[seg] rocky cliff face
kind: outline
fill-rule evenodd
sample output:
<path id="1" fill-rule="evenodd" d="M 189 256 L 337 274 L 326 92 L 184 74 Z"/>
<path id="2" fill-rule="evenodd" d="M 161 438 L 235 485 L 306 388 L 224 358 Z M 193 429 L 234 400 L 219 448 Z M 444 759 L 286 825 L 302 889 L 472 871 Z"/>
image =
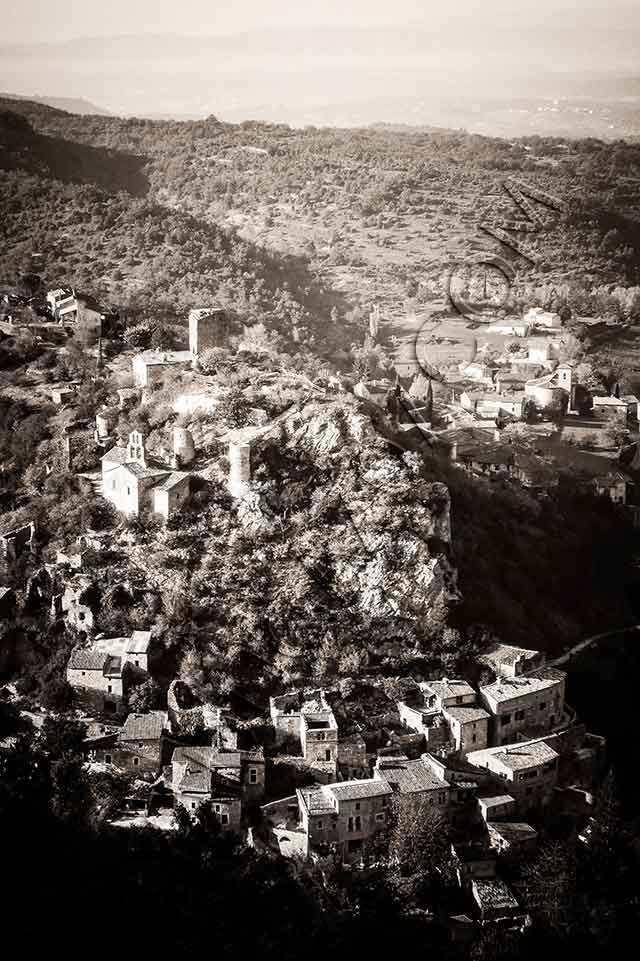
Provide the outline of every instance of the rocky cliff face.
<path id="1" fill-rule="evenodd" d="M 402 456 L 393 455 L 375 430 L 368 416 L 350 404 L 313 402 L 285 418 L 252 447 L 252 490 L 239 507 L 239 516 L 244 526 L 271 528 L 273 517 L 261 493 L 260 466 L 268 457 L 268 447 L 275 445 L 278 454 L 305 460 L 310 466 L 305 485 L 282 469 L 280 476 L 272 469 L 272 475 L 283 489 L 283 498 L 294 495 L 301 486 L 311 493 L 312 515 L 327 522 L 316 532 L 331 560 L 337 586 L 342 594 L 351 597 L 366 616 L 424 617 L 440 600 L 445 603 L 456 593 L 456 572 L 450 556 L 451 534 L 449 489 L 442 483 L 429 483 L 420 478 L 420 458 L 411 452 Z"/>

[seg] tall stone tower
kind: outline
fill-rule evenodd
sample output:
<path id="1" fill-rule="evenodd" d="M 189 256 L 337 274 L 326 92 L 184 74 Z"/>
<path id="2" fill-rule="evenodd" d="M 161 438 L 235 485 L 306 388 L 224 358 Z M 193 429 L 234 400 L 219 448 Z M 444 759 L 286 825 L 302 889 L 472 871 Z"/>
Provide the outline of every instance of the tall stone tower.
<path id="1" fill-rule="evenodd" d="M 189 314 L 189 350 L 194 357 L 198 357 L 204 351 L 211 348 L 228 347 L 229 331 L 229 322 L 227 314 L 222 308 L 216 307 L 208 308 L 193 308 Z"/>

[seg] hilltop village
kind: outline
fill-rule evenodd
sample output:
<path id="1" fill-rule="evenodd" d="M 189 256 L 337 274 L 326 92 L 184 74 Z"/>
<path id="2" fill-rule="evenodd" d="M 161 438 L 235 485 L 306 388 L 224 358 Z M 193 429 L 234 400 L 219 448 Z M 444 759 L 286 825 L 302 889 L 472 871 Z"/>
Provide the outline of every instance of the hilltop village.
<path id="1" fill-rule="evenodd" d="M 217 830 L 239 834 L 250 847 L 298 865 L 328 858 L 363 871 L 410 832 L 407 811 L 436 839 L 453 873 L 455 892 L 446 921 L 452 938 L 464 941 L 491 927 L 522 933 L 532 920 L 511 881 L 514 864 L 526 863 L 552 825 L 589 833 L 606 770 L 605 739 L 590 732 L 566 700 L 565 675 L 552 651 L 530 649 L 494 634 L 464 648 L 459 633 L 447 645 L 446 610 L 461 598 L 452 537 L 457 521 L 447 485 L 422 473 L 423 451 L 480 488 L 499 483 L 528 491 L 540 505 L 566 484 L 582 496 L 605 499 L 630 531 L 639 520 L 638 398 L 584 383 L 559 314 L 532 307 L 521 321 L 495 323 L 493 332 L 506 338 L 504 352 L 462 361 L 445 377 L 416 368 L 411 375 L 371 370 L 381 336 L 380 310 L 372 308 L 357 370 L 310 370 L 283 364 L 265 327 L 242 328 L 219 306 L 193 308 L 187 316 L 184 343 L 152 344 L 148 335 L 72 289 L 49 290 L 38 322 L 24 323 L 26 300 L 5 296 L 3 338 L 28 337 L 49 352 L 48 366 L 31 368 L 21 384 L 49 410 L 51 427 L 28 471 L 35 497 L 17 505 L 0 531 L 4 672 L 19 678 L 3 687 L 3 700 L 39 733 L 52 717 L 72 716 L 79 725 L 83 769 L 111 783 L 107 820 L 120 829 L 139 823 L 171 833 L 180 819 L 210 817 Z M 43 506 L 59 475 L 77 491 L 55 526 Z M 245 594 L 269 597 L 268 615 L 237 614 Z M 249 541 L 262 552 L 263 570 L 242 568 Z M 31 661 L 46 669 L 39 688 L 20 664 Z M 56 654 L 41 654 L 32 637 L 46 631 Z M 315 592 L 323 596 L 325 624 L 306 603 Z M 238 546 L 232 565 L 221 559 L 220 542 Z M 320 471 L 327 488 L 313 492 L 312 471 Z M 5 757 L 17 748 L 14 735 L 0 744 Z M 292 550 L 278 532 L 298 531 Z M 251 383 L 243 387 L 241 365 L 251 365 Z M 436 638 L 443 648 L 437 658 L 426 653 Z M 258 635 L 273 654 L 256 654 Z"/>

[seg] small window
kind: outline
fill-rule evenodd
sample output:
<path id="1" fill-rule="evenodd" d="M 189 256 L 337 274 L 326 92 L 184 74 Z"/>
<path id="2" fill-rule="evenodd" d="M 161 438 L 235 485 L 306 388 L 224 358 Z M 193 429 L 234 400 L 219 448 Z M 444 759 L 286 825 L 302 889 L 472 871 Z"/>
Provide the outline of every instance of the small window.
<path id="1" fill-rule="evenodd" d="M 133 758 L 133 766 L 139 766 L 139 762 L 140 760 L 137 756 Z"/>
<path id="2" fill-rule="evenodd" d="M 383 812 L 381 813 L 376 814 L 376 821 L 379 822 L 384 822 L 385 820 L 385 813 Z"/>
<path id="3" fill-rule="evenodd" d="M 222 813 L 221 818 L 221 822 L 224 826 L 229 824 L 229 815 L 226 813 Z"/>
<path id="4" fill-rule="evenodd" d="M 83 612 L 79 612 L 78 617 L 79 621 L 81 621 L 81 622 L 85 620 L 85 615 Z"/>
<path id="5" fill-rule="evenodd" d="M 112 756 L 109 754 L 105 754 L 105 758 L 104 759 L 106 764 L 111 764 L 112 762 Z"/>
<path id="6" fill-rule="evenodd" d="M 131 492 L 131 491 L 130 487 L 127 487 L 127 496 L 130 496 Z"/>
<path id="7" fill-rule="evenodd" d="M 318 830 L 322 830 L 323 828 L 323 822 L 322 820 L 318 820 L 316 826 Z"/>
<path id="8" fill-rule="evenodd" d="M 355 810 L 358 811 L 361 809 L 361 805 L 360 802 L 356 802 L 355 805 Z"/>
<path id="9" fill-rule="evenodd" d="M 139 749 L 143 748 L 144 745 L 143 742 L 138 742 L 138 745 Z"/>
<path id="10" fill-rule="evenodd" d="M 116 488 L 116 481 L 114 478 L 112 481 L 112 489 L 115 490 Z"/>
<path id="11" fill-rule="evenodd" d="M 511 721 L 512 717 L 510 713 L 506 714 L 504 714 L 501 718 L 501 725 L 503 726 L 507 725 L 512 722 Z"/>
<path id="12" fill-rule="evenodd" d="M 108 685 L 107 690 L 108 693 L 113 693 L 113 690 L 112 685 Z"/>
<path id="13" fill-rule="evenodd" d="M 140 665 L 139 659 L 135 659 L 134 663 L 138 668 Z"/>
<path id="14" fill-rule="evenodd" d="M 472 737 L 472 743 L 476 743 L 477 739 L 477 735 L 475 734 L 473 734 Z"/>
<path id="15" fill-rule="evenodd" d="M 353 832 L 354 828 L 354 819 L 351 815 L 348 819 L 348 830 L 349 832 Z"/>
<path id="16" fill-rule="evenodd" d="M 539 706 L 539 710 L 543 710 L 546 708 L 547 704 L 546 702 L 540 702 Z"/>
<path id="17" fill-rule="evenodd" d="M 86 672 L 84 671 L 82 671 L 81 674 L 83 677 L 86 676 Z"/>
<path id="18" fill-rule="evenodd" d="M 519 721 L 524 719 L 525 715 L 525 711 L 524 710 L 520 710 L 515 712 L 515 719 Z"/>
<path id="19" fill-rule="evenodd" d="M 250 768 L 249 773 L 249 782 L 252 784 L 256 784 L 258 780 L 257 771 L 258 770 L 254 768 Z"/>
<path id="20" fill-rule="evenodd" d="M 456 696 L 456 704 L 461 704 L 463 701 L 463 697 L 461 696 Z"/>
<path id="21" fill-rule="evenodd" d="M 214 807 L 214 809 L 216 813 L 220 813 L 221 808 L 220 804 L 215 804 Z"/>
<path id="22" fill-rule="evenodd" d="M 196 802 L 192 801 L 191 804 L 191 809 L 194 810 L 195 810 L 196 806 Z"/>
<path id="23" fill-rule="evenodd" d="M 387 807 L 388 803 L 388 799 L 386 796 L 382 798 L 382 807 L 385 808 Z"/>

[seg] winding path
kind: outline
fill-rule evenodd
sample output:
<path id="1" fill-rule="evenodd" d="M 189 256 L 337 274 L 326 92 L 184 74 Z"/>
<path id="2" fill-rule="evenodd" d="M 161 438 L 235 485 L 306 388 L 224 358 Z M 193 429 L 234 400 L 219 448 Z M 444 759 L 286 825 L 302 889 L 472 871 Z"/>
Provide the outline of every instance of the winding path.
<path id="1" fill-rule="evenodd" d="M 559 657 L 549 662 L 550 666 L 558 666 L 567 663 L 576 654 L 581 652 L 596 643 L 608 637 L 630 633 L 636 631 L 640 631 L 640 624 L 636 624 L 628 627 L 623 627 L 589 636 L 583 640 Z"/>

